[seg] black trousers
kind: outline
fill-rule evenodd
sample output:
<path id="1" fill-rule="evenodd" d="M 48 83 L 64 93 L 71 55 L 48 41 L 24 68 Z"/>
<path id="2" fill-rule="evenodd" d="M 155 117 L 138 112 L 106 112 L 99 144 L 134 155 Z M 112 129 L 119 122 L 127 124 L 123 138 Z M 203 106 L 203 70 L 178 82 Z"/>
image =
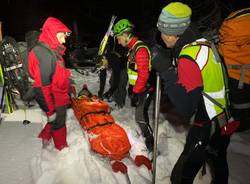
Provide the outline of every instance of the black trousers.
<path id="1" fill-rule="evenodd" d="M 120 78 L 119 83 L 117 88 L 114 92 L 113 96 L 114 100 L 119 107 L 123 107 L 125 104 L 127 93 L 127 89 L 126 91 L 128 80 L 127 68 L 126 68 L 122 70 L 121 70 L 120 74 Z"/>
<path id="2" fill-rule="evenodd" d="M 210 137 L 211 123 L 208 123 L 201 127 L 197 126 L 192 126 L 188 133 L 186 140 L 186 145 L 185 143 L 184 149 L 174 167 L 171 174 L 171 180 L 172 184 L 192 184 L 195 177 L 200 169 L 207 160 L 211 168 L 213 179 L 212 183 L 217 184 L 228 184 L 228 176 L 229 174 L 227 160 L 227 148 L 229 144 L 230 140 L 230 136 L 220 136 L 220 129 L 217 122 L 215 128 L 215 133 Z"/>
<path id="3" fill-rule="evenodd" d="M 102 98 L 105 88 L 106 81 L 107 75 L 107 70 L 105 69 L 101 70 L 100 69 L 99 78 L 100 81 L 99 86 L 98 97 L 101 98 Z"/>
<path id="4" fill-rule="evenodd" d="M 149 151 L 152 151 L 154 142 L 153 133 L 152 129 L 149 123 L 149 118 L 148 111 L 151 101 L 152 101 L 153 93 L 147 91 L 140 95 L 139 98 L 139 102 L 135 110 L 135 119 L 137 123 L 141 130 L 142 134 L 145 138 L 145 143 Z"/>
<path id="5" fill-rule="evenodd" d="M 240 126 L 239 131 L 250 129 L 250 105 L 249 107 L 250 101 L 250 85 L 249 85 L 245 83 L 242 89 L 239 89 L 238 86 L 239 81 L 231 78 L 228 79 L 229 87 L 229 95 L 231 108 L 230 108 L 232 116 L 236 119 L 240 120 Z M 244 105 L 249 104 L 246 106 Z"/>

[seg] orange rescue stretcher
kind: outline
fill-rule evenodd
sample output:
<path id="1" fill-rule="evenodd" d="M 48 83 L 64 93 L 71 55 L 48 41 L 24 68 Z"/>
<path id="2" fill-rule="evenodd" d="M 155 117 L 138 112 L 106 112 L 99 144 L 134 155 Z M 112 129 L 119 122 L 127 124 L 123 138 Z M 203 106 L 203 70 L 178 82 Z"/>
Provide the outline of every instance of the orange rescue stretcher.
<path id="1" fill-rule="evenodd" d="M 100 154 L 113 160 L 121 160 L 128 155 L 131 146 L 128 137 L 124 129 L 116 123 L 114 119 L 111 114 L 110 115 L 111 110 L 109 106 L 106 102 L 99 99 L 94 96 L 90 97 L 83 95 L 72 100 L 72 106 L 74 113 L 82 128 L 86 131 L 88 135 L 88 139 L 92 150 Z"/>

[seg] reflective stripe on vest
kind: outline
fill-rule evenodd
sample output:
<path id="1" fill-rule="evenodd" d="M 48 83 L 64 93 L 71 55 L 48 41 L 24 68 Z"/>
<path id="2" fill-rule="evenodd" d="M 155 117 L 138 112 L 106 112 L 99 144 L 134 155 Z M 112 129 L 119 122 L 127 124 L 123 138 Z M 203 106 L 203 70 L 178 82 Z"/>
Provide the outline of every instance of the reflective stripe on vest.
<path id="1" fill-rule="evenodd" d="M 151 56 L 149 48 L 141 41 L 139 39 L 130 50 L 128 54 L 128 58 L 132 59 L 128 61 L 127 66 L 127 70 L 129 82 L 130 85 L 134 86 L 138 77 L 137 66 L 136 62 L 135 61 L 135 57 L 136 53 L 139 48 L 146 48 L 148 52 L 149 56 L 149 72 L 151 69 Z"/>
<path id="2" fill-rule="evenodd" d="M 202 75 L 203 85 L 203 91 L 222 105 L 224 106 L 226 105 L 225 92 L 225 87 L 222 68 L 221 63 L 217 62 L 212 50 L 208 45 L 209 45 L 208 41 L 204 39 L 200 39 L 195 42 L 194 42 L 183 47 L 180 53 L 179 57 L 183 57 L 187 56 L 192 58 L 198 65 Z M 223 112 L 223 109 L 222 109 L 206 97 L 203 94 L 203 98 L 205 103 L 206 110 L 210 119 L 214 118 L 214 117 Z"/>
<path id="3" fill-rule="evenodd" d="M 128 70 L 127 74 L 128 72 L 129 84 L 134 86 L 138 77 L 138 75 L 137 71 L 134 71 L 128 68 Z"/>

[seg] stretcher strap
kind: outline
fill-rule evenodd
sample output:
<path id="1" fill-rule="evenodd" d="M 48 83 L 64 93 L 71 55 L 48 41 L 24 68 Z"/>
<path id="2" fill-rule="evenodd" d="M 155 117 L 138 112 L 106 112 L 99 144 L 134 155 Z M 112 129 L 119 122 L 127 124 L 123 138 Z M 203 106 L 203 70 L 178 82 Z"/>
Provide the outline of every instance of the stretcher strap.
<path id="1" fill-rule="evenodd" d="M 102 111 L 95 111 L 93 112 L 89 112 L 81 115 L 80 121 L 81 120 L 86 116 L 92 114 L 110 114 L 110 112 Z"/>
<path id="2" fill-rule="evenodd" d="M 103 123 L 99 123 L 91 127 L 86 129 L 88 131 L 89 131 L 97 127 L 101 126 L 110 125 L 114 123 L 115 122 L 105 122 Z"/>

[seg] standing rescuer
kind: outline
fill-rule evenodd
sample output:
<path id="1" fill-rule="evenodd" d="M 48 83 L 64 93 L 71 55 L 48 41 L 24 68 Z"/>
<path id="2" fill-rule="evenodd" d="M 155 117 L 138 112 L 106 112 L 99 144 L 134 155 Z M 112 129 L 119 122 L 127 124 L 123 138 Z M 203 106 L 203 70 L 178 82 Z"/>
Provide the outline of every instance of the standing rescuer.
<path id="1" fill-rule="evenodd" d="M 34 81 L 33 85 L 35 93 L 35 98 L 39 105 L 42 110 L 47 114 L 48 122 L 40 133 L 39 136 L 42 140 L 44 147 L 49 144 L 52 137 L 56 149 L 61 150 L 67 146 L 66 135 L 67 134 L 65 122 L 66 120 L 66 111 L 67 107 L 70 103 L 69 89 L 70 83 L 69 84 L 70 71 L 65 68 L 64 64 L 63 55 L 66 49 L 64 45 L 62 45 L 66 42 L 66 38 L 71 32 L 71 30 L 65 26 L 62 22 L 55 18 L 49 17 L 45 22 L 42 27 L 42 31 L 39 37 L 39 43 L 29 52 L 28 61 L 28 66 L 29 72 L 31 77 Z"/>
<path id="2" fill-rule="evenodd" d="M 225 118 L 225 114 L 224 109 L 219 107 L 214 101 L 218 102 L 222 106 L 226 106 L 225 87 L 222 65 L 216 59 L 209 42 L 200 35 L 195 25 L 190 20 L 192 11 L 188 5 L 178 2 L 172 2 L 163 8 L 157 23 L 157 28 L 161 33 L 161 37 L 167 47 L 171 49 L 171 54 L 164 59 L 153 62 L 153 68 L 160 73 L 164 88 L 164 92 L 173 104 L 175 115 L 185 120 L 187 124 L 191 122 L 191 117 L 195 117 L 188 132 L 184 149 L 174 167 L 171 176 L 171 182 L 174 184 L 191 184 L 199 170 L 206 161 L 210 160 L 212 174 L 213 176 L 213 183 L 223 184 L 228 183 L 228 178 L 227 149 L 230 139 L 230 134 L 225 133 L 221 133 L 221 124 Z M 173 61 L 177 66 L 177 74 L 172 64 Z"/>
<path id="3" fill-rule="evenodd" d="M 135 114 L 135 119 L 139 126 L 145 139 L 146 146 L 150 152 L 153 147 L 153 137 L 151 128 L 149 124 L 148 112 L 148 108 L 150 104 L 151 99 L 151 95 L 148 89 L 148 81 L 150 73 L 151 58 L 149 49 L 146 45 L 135 36 L 133 30 L 134 26 L 129 20 L 125 19 L 121 19 L 114 25 L 113 32 L 115 37 L 120 45 L 129 49 L 128 56 L 127 68 L 129 83 L 129 93 L 131 100 L 131 106 L 136 107 Z"/>
<path id="4" fill-rule="evenodd" d="M 116 108 L 121 109 L 125 104 L 125 102 L 127 94 L 127 89 L 126 91 L 128 79 L 127 70 L 127 58 L 126 53 L 127 55 L 127 49 L 119 45 L 115 45 L 115 42 L 111 51 L 111 49 L 107 52 L 106 56 L 108 61 L 108 68 L 111 69 L 110 86 L 110 88 L 103 94 L 103 98 L 108 100 L 109 102 L 114 101 L 116 104 Z"/>

